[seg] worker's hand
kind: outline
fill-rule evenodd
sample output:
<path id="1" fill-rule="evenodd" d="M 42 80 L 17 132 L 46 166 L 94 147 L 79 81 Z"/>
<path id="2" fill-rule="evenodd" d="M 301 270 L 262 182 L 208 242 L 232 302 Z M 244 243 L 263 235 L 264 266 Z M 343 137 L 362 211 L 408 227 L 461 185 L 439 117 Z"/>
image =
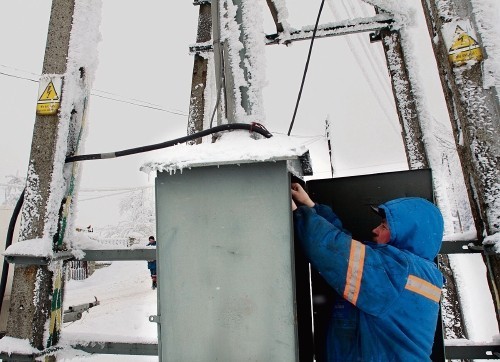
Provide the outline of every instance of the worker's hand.
<path id="1" fill-rule="evenodd" d="M 291 207 L 292 211 L 294 211 L 298 208 L 297 207 L 293 199 L 291 201 Z"/>
<path id="2" fill-rule="evenodd" d="M 311 199 L 307 193 L 302 187 L 300 184 L 296 183 L 292 183 L 291 188 L 292 197 L 294 201 L 307 206 L 310 207 L 314 207 L 314 203 Z"/>

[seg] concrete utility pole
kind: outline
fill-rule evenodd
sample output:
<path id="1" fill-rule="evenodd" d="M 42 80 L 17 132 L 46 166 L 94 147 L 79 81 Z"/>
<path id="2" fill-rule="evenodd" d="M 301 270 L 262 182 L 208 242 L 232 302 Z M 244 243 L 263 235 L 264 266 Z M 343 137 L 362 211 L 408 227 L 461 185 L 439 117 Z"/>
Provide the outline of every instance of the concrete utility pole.
<path id="1" fill-rule="evenodd" d="M 397 111 L 402 130 L 402 135 L 409 168 L 412 169 L 422 169 L 430 167 L 428 161 L 426 154 L 415 97 L 410 78 L 401 41 L 401 35 L 398 30 L 388 29 L 382 29 L 379 34 L 383 47 L 391 80 L 392 87 Z M 377 13 L 385 13 L 382 9 L 376 8 Z"/>
<path id="2" fill-rule="evenodd" d="M 394 97 L 399 118 L 402 129 L 402 136 L 408 163 L 409 169 L 424 169 L 430 167 L 423 138 L 423 137 L 416 100 L 406 62 L 400 31 L 389 29 L 381 29 L 379 35 L 383 47 L 391 80 Z M 447 314 L 452 320 L 461 322 L 460 325 L 463 325 L 463 320 L 458 299 L 456 283 L 450 264 L 448 255 L 442 254 L 439 258 L 440 268 L 444 275 L 447 281 L 447 287 L 444 295 L 447 301 Z M 453 327 L 453 333 L 459 337 L 464 337 L 463 332 L 459 327 Z M 376 8 L 377 13 L 385 13 L 382 9 Z"/>
<path id="3" fill-rule="evenodd" d="M 190 135 L 203 130 L 204 129 L 205 109 L 206 100 L 205 99 L 205 91 L 207 83 L 207 78 L 209 58 L 195 52 L 194 59 L 191 93 L 188 124 L 187 129 L 187 134 Z M 199 14 L 197 38 L 197 43 L 205 43 L 211 40 L 212 27 L 211 6 L 209 1 L 201 2 L 200 0 L 197 4 L 199 7 Z M 201 143 L 201 138 L 191 142 L 191 144 L 197 144 Z"/>
<path id="4" fill-rule="evenodd" d="M 469 0 L 421 0 L 438 65 L 439 72 L 455 138 L 455 142 L 462 165 L 466 185 L 479 241 L 490 235 L 500 232 L 500 122 L 500 110 L 497 93 L 493 86 L 486 86 L 483 77 L 483 60 L 488 58 L 487 50 L 482 45 L 482 41 L 472 6 Z M 497 311 L 497 320 L 500 325 L 499 300 L 498 292 L 500 277 L 500 259 L 498 255 L 491 256 L 485 255 L 485 261 L 487 265 L 490 286 Z"/>
<path id="5" fill-rule="evenodd" d="M 86 78 L 85 65 L 77 65 L 76 69 L 68 69 L 68 58 L 70 54 L 70 38 L 74 23 L 74 14 L 77 7 L 76 0 L 53 0 L 40 87 L 42 91 L 38 100 L 27 179 L 26 194 L 23 207 L 20 240 L 40 239 L 40 243 L 52 242 L 54 253 L 66 249 L 64 239 L 66 226 L 70 226 L 71 222 L 66 218 L 72 205 L 72 192 L 78 172 L 75 165 L 65 164 L 65 156 L 76 153 L 83 126 L 86 96 L 90 93 Z M 49 265 L 15 265 L 10 314 L 7 327 L 7 335 L 15 338 L 28 339 L 35 348 L 42 350 L 58 343 L 62 320 L 62 298 L 63 288 L 62 261 L 51 261 Z M 72 94 L 79 90 L 83 90 L 79 95 L 86 94 L 85 99 L 66 97 L 62 94 L 63 84 L 73 90 Z M 61 185 L 67 191 L 60 191 Z"/>
<path id="6" fill-rule="evenodd" d="M 214 56 L 217 83 L 217 89 L 219 93 L 219 108 L 218 123 L 224 116 L 228 123 L 247 122 L 247 117 L 255 114 L 256 100 L 251 97 L 250 93 L 256 94 L 260 92 L 259 85 L 255 83 L 256 71 L 252 72 L 252 67 L 256 68 L 256 64 L 251 64 L 253 60 L 249 53 L 253 45 L 244 26 L 244 14 L 245 0 L 213 0 L 212 5 Z M 236 44 L 232 37 L 227 35 L 238 31 L 238 39 L 240 44 Z M 264 40 L 261 45 L 264 46 Z"/>

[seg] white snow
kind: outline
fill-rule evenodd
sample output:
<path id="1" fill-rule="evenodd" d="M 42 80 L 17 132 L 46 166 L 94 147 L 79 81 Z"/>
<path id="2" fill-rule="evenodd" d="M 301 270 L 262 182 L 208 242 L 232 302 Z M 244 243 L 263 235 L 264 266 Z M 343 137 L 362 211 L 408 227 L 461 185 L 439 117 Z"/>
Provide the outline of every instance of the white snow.
<path id="1" fill-rule="evenodd" d="M 6 336 L 0 339 L 0 350 L 5 352 L 9 354 L 9 355 L 13 353 L 18 354 L 29 354 L 38 353 L 39 351 L 35 348 L 31 346 L 28 340 L 24 339 L 20 339 Z"/>
<path id="2" fill-rule="evenodd" d="M 77 343 L 85 343 L 90 341 L 103 342 L 107 341 L 114 342 L 157 343 L 157 324 L 149 322 L 149 316 L 156 315 L 156 290 L 151 290 L 151 277 L 145 261 L 121 261 L 111 263 L 111 265 L 97 270 L 87 279 L 80 281 L 71 280 L 66 285 L 64 301 L 65 310 L 70 306 L 92 302 L 96 296 L 100 304 L 85 312 L 81 320 L 64 324 L 63 333 L 63 342 Z"/>
<path id="3" fill-rule="evenodd" d="M 49 257 L 53 255 L 52 244 L 51 239 L 41 238 L 33 239 L 23 240 L 13 244 L 8 248 L 4 251 L 3 255 L 7 256 L 12 255 L 21 255 L 39 257 Z"/>
<path id="4" fill-rule="evenodd" d="M 66 347 L 71 345 L 80 344 L 86 345 L 90 342 L 115 342 L 157 344 L 157 325 L 149 321 L 149 316 L 157 314 L 157 291 L 151 289 L 151 278 L 145 261 L 123 261 L 112 263 L 107 267 L 96 270 L 94 274 L 82 281 L 69 280 L 65 286 L 64 307 L 67 310 L 71 306 L 92 302 L 97 298 L 100 304 L 84 312 L 80 320 L 63 324 L 62 335 L 60 345 Z M 80 351 L 65 348 L 57 356 L 63 360 L 78 360 L 109 361 L 115 358 L 119 361 L 158 361 L 157 356 L 121 356 L 99 355 L 90 356 Z"/>
<path id="5" fill-rule="evenodd" d="M 253 161 L 272 161 L 295 158 L 304 154 L 307 150 L 301 141 L 295 140 L 281 135 L 277 135 L 267 139 L 265 138 L 255 140 L 249 137 L 249 132 L 245 131 L 236 131 L 224 134 L 218 142 L 211 144 L 202 144 L 194 146 L 183 145 L 179 145 L 165 149 L 160 156 L 155 157 L 155 159 L 146 163 L 142 166 L 141 170 L 148 173 L 154 171 L 161 171 L 173 172 L 198 165 L 215 165 L 227 163 L 243 163 Z"/>

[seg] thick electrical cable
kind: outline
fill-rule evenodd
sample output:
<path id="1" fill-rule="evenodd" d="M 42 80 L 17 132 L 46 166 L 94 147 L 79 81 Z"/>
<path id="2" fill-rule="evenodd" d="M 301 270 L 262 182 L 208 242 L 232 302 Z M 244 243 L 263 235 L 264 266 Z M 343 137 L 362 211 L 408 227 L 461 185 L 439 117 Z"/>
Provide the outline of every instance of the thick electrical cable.
<path id="1" fill-rule="evenodd" d="M 246 130 L 257 133 L 267 138 L 273 137 L 272 135 L 265 127 L 258 123 L 247 124 L 245 123 L 232 123 L 230 124 L 226 124 L 214 127 L 186 136 L 172 140 L 156 144 L 129 149 L 114 152 L 83 155 L 78 155 L 67 157 L 65 161 L 67 163 L 88 160 L 105 159 L 121 157 L 136 154 L 152 151 L 173 146 L 178 144 L 183 143 L 215 133 L 223 131 L 234 130 Z"/>
<path id="2" fill-rule="evenodd" d="M 11 217 L 8 228 L 5 245 L 5 251 L 12 243 L 16 222 L 22 206 L 26 189 L 24 188 L 16 204 Z M 0 284 L 0 312 L 1 310 L 6 288 L 9 268 L 9 264 L 4 260 L 1 277 Z"/>
<path id="3" fill-rule="evenodd" d="M 213 126 L 213 122 L 215 118 L 216 113 L 220 103 L 222 88 L 222 83 L 225 82 L 224 72 L 223 68 L 223 64 L 221 64 L 219 68 L 220 69 L 219 74 L 220 72 L 219 76 L 221 80 L 217 85 L 216 89 L 217 95 L 216 102 L 210 121 L 210 126 L 208 127 L 212 128 Z M 223 59 L 223 51 L 221 46 L 219 44 L 218 49 L 219 47 L 219 53 L 220 59 Z"/>
<path id="4" fill-rule="evenodd" d="M 292 119 L 287 135 L 289 136 L 293 127 L 295 120 L 303 89 L 306 77 L 311 56 L 313 46 L 318 26 L 325 0 L 322 0 L 316 21 L 311 40 L 307 58 L 305 68 L 304 70 L 300 88 L 295 107 Z"/>
<path id="5" fill-rule="evenodd" d="M 233 123 L 218 126 L 187 136 L 157 144 L 119 151 L 111 153 L 83 155 L 70 156 L 66 158 L 65 163 L 89 160 L 113 158 L 151 151 L 169 147 L 211 134 L 223 131 L 236 130 L 246 130 L 257 133 L 267 138 L 271 138 L 272 134 L 262 125 L 258 123 L 245 124 L 241 123 Z M 6 240 L 5 251 L 12 243 L 15 227 L 23 202 L 26 188 L 24 188 L 17 202 L 10 220 Z M 0 284 L 0 311 L 5 292 L 7 281 L 9 267 L 9 263 L 4 262 L 2 272 Z"/>

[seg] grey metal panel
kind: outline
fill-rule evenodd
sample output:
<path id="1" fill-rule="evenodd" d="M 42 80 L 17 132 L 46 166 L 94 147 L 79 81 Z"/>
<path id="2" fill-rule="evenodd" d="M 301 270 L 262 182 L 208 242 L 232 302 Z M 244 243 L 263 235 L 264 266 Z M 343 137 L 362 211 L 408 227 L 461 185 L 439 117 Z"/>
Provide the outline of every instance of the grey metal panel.
<path id="1" fill-rule="evenodd" d="M 294 301 L 292 231 L 289 178 L 285 161 L 263 163 L 204 167 L 185 170 L 171 175 L 167 173 L 159 174 L 156 180 L 158 275 L 158 313 L 160 318 L 159 352 L 162 361 L 297 361 L 298 352 Z"/>
<path id="2" fill-rule="evenodd" d="M 119 249 L 97 250 L 93 250 L 87 249 L 82 251 L 86 254 L 81 260 L 90 261 L 119 261 L 142 260 L 152 260 L 156 259 L 156 248 L 152 248 L 146 249 Z"/>
<path id="3" fill-rule="evenodd" d="M 156 259 L 156 248 L 149 248 L 147 249 L 93 249 L 95 250 L 89 249 L 82 250 L 85 256 L 78 260 L 89 261 L 120 261 L 143 260 L 151 260 Z M 55 260 L 74 260 L 74 257 L 70 250 L 67 252 L 58 252 L 54 258 L 36 256 L 22 255 L 11 255 L 5 256 L 6 261 L 13 264 L 42 265 L 46 265 Z"/>
<path id="4" fill-rule="evenodd" d="M 488 359 L 500 359 L 500 345 L 447 345 L 445 348 L 445 354 L 447 360 L 479 359 L 483 360 Z"/>
<path id="5" fill-rule="evenodd" d="M 128 343 L 106 342 L 91 342 L 87 344 L 77 344 L 72 346 L 73 348 L 84 351 L 88 353 L 97 354 L 105 354 L 128 355 L 148 355 L 153 356 L 157 355 L 158 351 L 158 344 L 136 343 Z"/>

